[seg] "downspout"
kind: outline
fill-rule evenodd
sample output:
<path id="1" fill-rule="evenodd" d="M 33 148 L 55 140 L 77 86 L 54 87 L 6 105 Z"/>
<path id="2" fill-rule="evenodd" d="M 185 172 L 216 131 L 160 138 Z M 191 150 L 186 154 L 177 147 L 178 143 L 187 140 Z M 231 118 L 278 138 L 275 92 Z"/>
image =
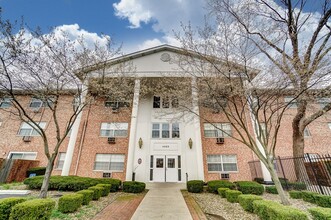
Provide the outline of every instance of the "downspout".
<path id="1" fill-rule="evenodd" d="M 84 120 L 83 130 L 82 134 L 80 138 L 79 150 L 77 159 L 75 168 L 74 175 L 77 175 L 78 168 L 81 155 L 82 147 L 84 143 L 87 127 L 89 117 L 91 108 L 91 106 L 90 104 L 88 110 L 87 114 L 85 122 Z"/>

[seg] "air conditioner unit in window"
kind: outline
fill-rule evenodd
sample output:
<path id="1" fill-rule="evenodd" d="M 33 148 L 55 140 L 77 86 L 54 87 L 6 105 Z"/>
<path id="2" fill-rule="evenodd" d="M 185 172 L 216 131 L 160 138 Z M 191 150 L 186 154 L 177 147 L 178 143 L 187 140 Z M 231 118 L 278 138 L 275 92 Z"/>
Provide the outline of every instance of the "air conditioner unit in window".
<path id="1" fill-rule="evenodd" d="M 108 144 L 115 144 L 116 142 L 116 141 L 115 137 L 108 137 L 107 142 L 108 140 Z"/>
<path id="2" fill-rule="evenodd" d="M 30 142 L 32 137 L 30 136 L 23 136 L 22 140 L 25 142 Z"/>
<path id="3" fill-rule="evenodd" d="M 34 108 L 31 110 L 35 113 L 40 113 L 41 112 L 41 108 L 40 107 L 38 108 Z"/>
<path id="4" fill-rule="evenodd" d="M 110 172 L 103 172 L 103 173 L 102 177 L 105 178 L 111 178 L 112 177 L 112 173 Z"/>
<path id="5" fill-rule="evenodd" d="M 119 112 L 119 108 L 117 107 L 112 107 L 112 113 L 118 113 Z"/>
<path id="6" fill-rule="evenodd" d="M 220 173 L 220 179 L 223 180 L 229 180 L 230 178 L 229 173 Z"/>
<path id="7" fill-rule="evenodd" d="M 224 144 L 224 138 L 216 138 L 216 143 L 219 144 Z"/>

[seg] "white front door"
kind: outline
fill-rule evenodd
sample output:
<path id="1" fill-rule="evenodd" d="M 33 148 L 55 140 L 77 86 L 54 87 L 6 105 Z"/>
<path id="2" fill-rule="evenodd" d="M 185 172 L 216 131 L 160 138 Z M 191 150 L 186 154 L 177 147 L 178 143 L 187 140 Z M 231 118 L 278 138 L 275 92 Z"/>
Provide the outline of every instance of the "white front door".
<path id="1" fill-rule="evenodd" d="M 177 156 L 169 156 L 165 155 L 157 156 L 155 154 L 154 158 L 153 179 L 154 182 L 177 182 L 178 180 L 178 173 Z"/>

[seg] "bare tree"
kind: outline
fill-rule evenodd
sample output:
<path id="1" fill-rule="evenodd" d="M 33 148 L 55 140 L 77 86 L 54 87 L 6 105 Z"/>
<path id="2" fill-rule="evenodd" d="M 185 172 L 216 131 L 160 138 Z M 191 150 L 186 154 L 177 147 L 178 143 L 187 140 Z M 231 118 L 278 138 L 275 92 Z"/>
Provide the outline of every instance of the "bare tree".
<path id="1" fill-rule="evenodd" d="M 113 48 L 110 38 L 105 36 L 101 38 L 102 42 L 87 43 L 82 35 L 79 39 L 70 39 L 68 33 L 53 30 L 47 34 L 43 34 L 40 30 L 34 31 L 27 31 L 23 25 L 15 24 L 8 21 L 0 20 L 0 61 L 1 65 L 0 80 L 0 86 L 1 96 L 10 99 L 11 107 L 2 110 L 7 112 L 29 125 L 41 137 L 43 145 L 44 153 L 47 158 L 46 172 L 44 178 L 39 197 L 45 198 L 47 194 L 50 177 L 59 148 L 65 139 L 77 118 L 84 108 L 92 102 L 93 96 L 88 91 L 87 85 L 89 80 L 87 73 L 97 66 L 99 70 L 99 74 L 102 74 L 102 70 L 106 68 L 106 62 L 120 51 Z M 40 103 L 32 109 L 27 106 L 25 101 L 27 96 L 32 97 Z M 49 132 L 42 122 L 46 118 L 55 129 L 54 132 Z M 60 112 L 63 105 L 69 106 L 73 106 L 72 110 L 64 114 Z M 64 102 L 63 96 L 73 97 L 68 101 Z M 65 116 L 66 125 L 62 124 Z"/>
<path id="2" fill-rule="evenodd" d="M 323 0 L 315 1 L 313 7 L 307 0 L 283 0 L 279 1 L 259 0 L 238 1 L 228 0 L 208 0 L 208 8 L 216 20 L 219 26 L 226 24 L 231 24 L 241 36 L 245 37 L 253 46 L 261 52 L 264 65 L 274 66 L 273 71 L 270 75 L 277 76 L 284 75 L 291 84 L 293 100 L 297 103 L 297 111 L 293 119 L 292 125 L 293 133 L 293 141 L 292 145 L 294 157 L 304 156 L 304 131 L 307 125 L 308 125 L 331 109 L 331 103 L 328 101 L 324 107 L 319 109 L 313 109 L 310 104 L 317 98 L 330 98 L 330 74 L 331 29 L 330 25 L 331 5 L 329 0 Z M 298 167 L 296 170 L 298 180 L 301 178 Z M 316 89 L 312 92 L 312 88 Z M 296 164 L 296 168 L 300 165 Z"/>

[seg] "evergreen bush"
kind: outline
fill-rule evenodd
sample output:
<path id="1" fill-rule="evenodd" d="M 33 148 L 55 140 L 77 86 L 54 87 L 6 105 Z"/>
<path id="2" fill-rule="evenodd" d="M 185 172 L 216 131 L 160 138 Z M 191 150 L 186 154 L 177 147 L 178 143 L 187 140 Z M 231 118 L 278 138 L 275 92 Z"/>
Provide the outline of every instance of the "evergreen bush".
<path id="1" fill-rule="evenodd" d="M 51 213 L 55 206 L 55 201 L 51 199 L 32 199 L 34 200 L 29 200 L 15 205 L 12 209 L 9 220 L 46 220 L 50 219 Z"/>
<path id="2" fill-rule="evenodd" d="M 187 188 L 188 192 L 197 193 L 201 193 L 203 190 L 204 182 L 201 180 L 190 180 L 192 181 L 188 181 L 186 185 L 187 185 Z"/>

